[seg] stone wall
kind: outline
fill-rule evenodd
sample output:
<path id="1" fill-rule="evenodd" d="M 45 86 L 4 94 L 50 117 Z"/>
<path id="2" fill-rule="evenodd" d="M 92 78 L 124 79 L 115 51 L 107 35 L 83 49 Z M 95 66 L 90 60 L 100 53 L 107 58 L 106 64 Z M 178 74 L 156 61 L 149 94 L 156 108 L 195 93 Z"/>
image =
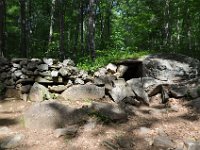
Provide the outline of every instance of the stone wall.
<path id="1" fill-rule="evenodd" d="M 173 54 L 155 54 L 136 60 L 126 60 L 116 63 L 110 63 L 106 66 L 101 68 L 93 74 L 89 74 L 83 70 L 79 70 L 71 59 L 67 59 L 62 62 L 51 58 L 35 59 L 15 58 L 9 61 L 6 59 L 0 59 L 0 80 L 6 87 L 7 91 L 5 95 L 7 97 L 17 97 L 25 100 L 38 101 L 42 101 L 46 99 L 55 99 L 59 97 L 66 100 L 95 99 L 99 99 L 109 97 L 115 102 L 118 103 L 122 101 L 136 105 L 144 103 L 149 105 L 151 97 L 157 94 L 162 94 L 162 101 L 165 102 L 171 97 L 179 98 L 188 96 L 188 92 L 193 99 L 200 96 L 199 90 L 200 88 L 200 61 L 183 55 Z"/>
<path id="2" fill-rule="evenodd" d="M 89 77 L 87 72 L 80 70 L 76 67 L 74 63 L 71 59 L 67 59 L 62 62 L 59 61 L 51 58 L 45 58 L 41 59 L 35 58 L 30 59 L 22 58 L 14 58 L 11 60 L 6 59 L 1 57 L 0 62 L 0 77 L 1 83 L 3 83 L 7 89 L 11 89 L 12 91 L 10 94 L 14 92 L 12 89 L 16 89 L 21 92 L 19 93 L 22 94 L 29 93 L 30 90 L 33 84 L 36 82 L 49 87 L 50 90 L 54 91 L 54 85 L 62 85 L 63 88 L 72 84 L 83 84 L 88 81 L 89 81 Z M 57 88 L 55 88 L 56 92 Z M 8 93 L 7 96 L 9 95 Z"/>

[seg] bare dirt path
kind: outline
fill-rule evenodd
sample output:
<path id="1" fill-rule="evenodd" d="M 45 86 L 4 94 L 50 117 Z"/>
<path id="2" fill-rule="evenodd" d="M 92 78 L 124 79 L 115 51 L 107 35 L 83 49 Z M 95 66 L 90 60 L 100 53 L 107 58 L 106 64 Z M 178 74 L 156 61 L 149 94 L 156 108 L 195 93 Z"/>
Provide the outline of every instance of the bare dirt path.
<path id="1" fill-rule="evenodd" d="M 178 101 L 177 105 L 178 109 L 174 110 L 168 109 L 163 105 L 152 104 L 152 107 L 142 107 L 138 108 L 130 106 L 128 111 L 132 113 L 129 117 L 129 121 L 122 123 L 112 123 L 106 124 L 92 117 L 87 121 L 83 125 L 79 126 L 78 134 L 76 136 L 66 137 L 55 137 L 54 131 L 50 130 L 31 130 L 24 127 L 23 117 L 23 113 L 32 103 L 13 99 L 8 99 L 0 102 L 0 144 L 7 136 L 20 133 L 24 135 L 24 138 L 20 145 L 13 149 L 20 150 L 89 150 L 97 150 L 108 149 L 112 150 L 117 149 L 123 149 L 125 150 L 130 149 L 139 150 L 152 149 L 151 143 L 152 144 L 155 137 L 159 135 L 163 135 L 169 137 L 175 143 L 176 147 L 183 148 L 184 146 L 184 141 L 190 139 L 196 141 L 200 140 L 200 127 L 199 114 L 191 112 L 191 110 L 185 107 L 182 102 Z M 79 107 L 88 103 L 86 102 L 80 102 L 63 102 L 66 104 Z M 177 102 L 177 99 L 171 103 Z"/>

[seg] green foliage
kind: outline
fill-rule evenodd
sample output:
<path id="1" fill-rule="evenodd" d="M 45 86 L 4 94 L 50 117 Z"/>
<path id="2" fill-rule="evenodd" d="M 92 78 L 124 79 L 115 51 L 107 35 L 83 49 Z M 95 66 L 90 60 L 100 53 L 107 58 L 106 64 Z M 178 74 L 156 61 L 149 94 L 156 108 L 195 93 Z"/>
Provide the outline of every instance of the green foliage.
<path id="1" fill-rule="evenodd" d="M 90 112 L 88 115 L 92 117 L 95 117 L 97 120 L 98 121 L 105 123 L 106 123 L 106 124 L 111 122 L 111 119 L 107 116 L 106 116 L 99 112 L 93 111 L 94 112 Z"/>
<path id="2" fill-rule="evenodd" d="M 188 55 L 200 59 L 200 25 L 199 21 L 200 15 L 199 9 L 200 1 L 192 0 L 177 1 L 167 0 L 160 1 L 138 0 L 128 0 L 124 1 L 120 0 L 108 1 L 106 0 L 96 1 L 96 13 L 95 18 L 96 22 L 95 27 L 95 45 L 97 50 L 97 59 L 95 62 L 90 59 L 90 52 L 87 51 L 88 39 L 88 34 L 89 30 L 87 26 L 88 22 L 88 1 L 75 1 L 69 0 L 62 3 L 65 5 L 66 9 L 64 16 L 64 48 L 66 56 L 78 60 L 80 67 L 88 70 L 90 69 L 95 70 L 100 67 L 109 62 L 124 58 L 133 57 L 134 53 L 139 53 L 135 50 L 156 50 L 160 52 L 176 52 Z M 59 52 L 60 42 L 60 13 L 62 6 L 59 5 L 59 1 L 56 1 L 55 8 L 53 15 L 53 19 L 51 19 L 52 4 L 52 0 L 44 1 L 36 0 L 34 1 L 26 1 L 26 5 L 27 37 L 27 49 L 29 57 L 49 57 L 58 58 L 60 54 Z M 6 49 L 4 56 L 8 57 L 20 57 L 20 38 L 21 34 L 20 5 L 18 0 L 13 0 L 11 1 L 6 1 L 5 33 L 6 39 L 5 47 Z M 51 41 L 49 44 L 49 37 L 50 25 L 53 20 L 53 36 Z M 81 2 L 83 3 L 83 23 L 81 20 Z M 83 33 L 81 36 L 81 23 L 83 26 Z M 83 53 L 88 55 L 83 57 Z M 130 50 L 134 48 L 134 52 Z"/>
<path id="3" fill-rule="evenodd" d="M 153 51 L 141 51 L 123 50 L 104 50 L 100 51 L 101 50 L 97 51 L 97 57 L 94 62 L 90 57 L 84 57 L 79 59 L 78 62 L 77 66 L 81 69 L 83 69 L 87 71 L 91 71 L 93 72 L 97 70 L 97 69 L 106 65 L 111 62 L 114 62 L 119 61 L 125 59 L 130 59 L 128 58 L 135 59 L 148 54 L 153 53 Z"/>

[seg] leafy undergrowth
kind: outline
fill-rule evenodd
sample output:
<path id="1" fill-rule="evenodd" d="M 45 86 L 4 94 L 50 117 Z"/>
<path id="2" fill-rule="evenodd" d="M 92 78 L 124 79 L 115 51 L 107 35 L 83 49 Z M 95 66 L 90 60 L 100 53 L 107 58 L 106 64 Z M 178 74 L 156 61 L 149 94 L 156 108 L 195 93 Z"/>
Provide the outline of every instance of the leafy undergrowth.
<path id="1" fill-rule="evenodd" d="M 150 54 L 155 53 L 152 51 L 139 51 L 123 50 L 105 50 L 101 51 L 97 51 L 97 56 L 95 60 L 93 60 L 89 57 L 81 57 L 78 61 L 78 62 L 77 66 L 81 69 L 88 71 L 94 72 L 95 71 L 99 68 L 104 66 L 108 64 L 108 63 L 115 62 L 125 59 L 134 59 Z"/>

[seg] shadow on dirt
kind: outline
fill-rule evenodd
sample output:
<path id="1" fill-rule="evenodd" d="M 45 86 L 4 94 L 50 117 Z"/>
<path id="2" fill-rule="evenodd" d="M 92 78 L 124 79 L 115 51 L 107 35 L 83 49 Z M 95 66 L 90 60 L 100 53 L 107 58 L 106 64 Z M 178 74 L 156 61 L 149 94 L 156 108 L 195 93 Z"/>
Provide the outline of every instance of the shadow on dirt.
<path id="1" fill-rule="evenodd" d="M 14 125 L 18 123 L 18 120 L 16 119 L 0 118 L 0 126 L 9 126 Z"/>

